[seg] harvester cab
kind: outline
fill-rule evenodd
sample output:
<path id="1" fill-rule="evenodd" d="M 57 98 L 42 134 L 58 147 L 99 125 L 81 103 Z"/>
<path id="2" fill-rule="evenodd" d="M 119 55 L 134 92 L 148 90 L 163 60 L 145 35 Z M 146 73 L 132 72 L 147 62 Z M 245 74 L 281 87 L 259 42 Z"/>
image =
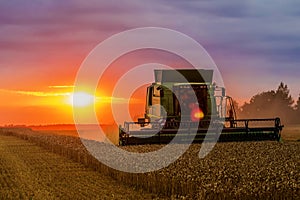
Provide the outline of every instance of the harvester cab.
<path id="1" fill-rule="evenodd" d="M 216 88 L 212 83 L 212 70 L 202 70 L 195 73 L 195 70 L 155 70 L 155 82 L 147 88 L 145 119 L 152 122 L 165 118 L 166 121 L 178 121 L 182 120 L 187 121 L 209 120 L 212 115 L 217 115 L 217 108 L 221 106 L 217 106 L 215 96 Z M 224 91 L 223 87 L 221 91 Z"/>
<path id="2" fill-rule="evenodd" d="M 174 138 L 176 134 L 182 134 L 182 142 L 186 141 L 184 136 L 192 130 L 197 132 L 193 142 L 201 142 L 208 134 L 213 138 L 217 137 L 214 133 L 208 133 L 208 128 L 213 122 L 215 126 L 222 126 L 222 134 L 218 136 L 219 140 L 224 141 L 255 140 L 279 140 L 282 127 L 279 118 L 263 119 L 237 119 L 232 97 L 226 96 L 225 88 L 219 87 L 213 82 L 213 70 L 197 69 L 183 69 L 179 70 L 154 70 L 155 82 L 147 87 L 145 114 L 143 118 L 139 118 L 137 122 L 125 122 L 123 127 L 119 127 L 119 141 L 121 145 L 134 144 L 159 143 L 168 143 Z M 184 132 L 178 130 L 180 126 L 185 128 Z"/>

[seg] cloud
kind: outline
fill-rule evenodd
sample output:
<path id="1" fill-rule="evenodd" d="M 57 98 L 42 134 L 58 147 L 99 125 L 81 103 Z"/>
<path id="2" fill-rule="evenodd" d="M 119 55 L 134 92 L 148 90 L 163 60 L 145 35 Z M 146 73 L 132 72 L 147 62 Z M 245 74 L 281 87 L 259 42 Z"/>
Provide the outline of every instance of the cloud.
<path id="1" fill-rule="evenodd" d="M 52 86 L 48 86 L 48 88 L 55 88 L 59 89 L 68 88 L 74 88 L 74 85 L 54 85 Z"/>
<path id="2" fill-rule="evenodd" d="M 22 1 L 1 1 L 0 13 L 1 35 L 0 43 L 3 51 L 22 51 L 26 53 L 43 49 L 46 53 L 55 51 L 59 52 L 63 49 L 75 51 L 82 49 L 91 48 L 110 35 L 130 28 L 141 26 L 163 26 L 182 31 L 194 37 L 199 41 L 209 45 L 215 45 L 219 48 L 236 50 L 237 52 L 254 53 L 259 50 L 256 46 L 271 34 L 283 34 L 287 37 L 300 34 L 298 17 L 295 7 L 300 4 L 296 1 L 290 0 L 284 2 L 280 1 L 235 1 L 225 2 L 220 0 L 206 1 L 157 0 L 152 2 L 135 0 L 131 1 L 85 1 L 33 1 L 29 4 Z M 289 44 L 293 50 L 295 44 Z M 275 50 L 280 47 L 274 47 Z"/>
<path id="3" fill-rule="evenodd" d="M 72 97 L 73 92 L 52 92 L 36 91 L 32 91 L 14 90 L 0 89 L 0 92 L 7 93 L 22 95 L 38 97 Z M 133 98 L 129 99 L 120 97 L 98 96 L 95 97 L 96 103 L 104 103 L 121 104 L 125 104 L 129 102 L 130 100 L 130 103 L 137 104 L 144 103 L 144 100 L 142 99 Z M 60 88 L 58 89 L 65 88 L 70 88 L 70 86 L 50 86 L 50 88 Z"/>
<path id="4" fill-rule="evenodd" d="M 216 0 L 208 1 L 189 0 L 185 1 L 179 0 L 160 0 L 146 1 L 142 0 L 120 1 L 81 1 L 35 0 L 28 2 L 20 0 L 12 0 L 8 1 L 1 1 L 0 6 L 0 72 L 5 66 L 5 71 L 11 71 L 12 78 L 16 71 L 27 71 L 31 68 L 29 76 L 34 76 L 37 70 L 43 72 L 42 68 L 49 67 L 44 65 L 51 62 L 52 71 L 59 71 L 63 70 L 61 62 L 78 59 L 77 64 L 100 42 L 113 34 L 130 28 L 146 26 L 162 26 L 180 31 L 194 38 L 204 46 L 220 66 L 231 72 L 241 72 L 251 68 L 253 74 L 258 74 L 262 76 L 269 76 L 271 72 L 278 77 L 281 73 L 285 73 L 285 77 L 292 78 L 299 76 L 300 26 L 300 0 L 291 0 L 241 1 L 237 0 L 229 1 Z M 230 76 L 238 75 L 234 73 Z"/>
<path id="5" fill-rule="evenodd" d="M 35 91 L 28 91 L 16 90 L 12 90 L 0 89 L 1 92 L 17 94 L 24 95 L 40 97 L 55 97 L 64 96 L 68 96 L 72 93 L 68 92 L 51 92 Z"/>

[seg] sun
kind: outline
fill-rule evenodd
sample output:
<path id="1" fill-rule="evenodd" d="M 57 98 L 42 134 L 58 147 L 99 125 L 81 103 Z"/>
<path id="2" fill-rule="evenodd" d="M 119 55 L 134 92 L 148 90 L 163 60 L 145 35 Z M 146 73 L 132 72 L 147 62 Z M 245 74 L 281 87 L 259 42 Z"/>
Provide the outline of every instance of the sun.
<path id="1" fill-rule="evenodd" d="M 95 100 L 95 96 L 87 93 L 85 92 L 74 92 L 76 93 L 72 93 L 69 98 L 68 103 L 73 106 L 76 107 L 83 107 L 88 106 L 93 104 Z"/>

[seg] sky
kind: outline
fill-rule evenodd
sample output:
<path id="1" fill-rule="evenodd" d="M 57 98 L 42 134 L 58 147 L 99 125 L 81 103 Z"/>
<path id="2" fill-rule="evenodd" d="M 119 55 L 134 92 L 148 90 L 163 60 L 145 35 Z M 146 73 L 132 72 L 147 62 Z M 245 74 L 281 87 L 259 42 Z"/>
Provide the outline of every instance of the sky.
<path id="1" fill-rule="evenodd" d="M 124 0 L 116 1 L 94 0 L 89 1 L 71 0 L 62 1 L 54 0 L 12 0 L 0 2 L 0 125 L 17 124 L 73 123 L 71 97 L 76 74 L 82 62 L 93 48 L 109 37 L 122 31 L 142 27 L 162 27 L 171 29 L 184 33 L 199 42 L 207 51 L 215 62 L 222 75 L 228 94 L 241 104 L 260 92 L 276 89 L 281 81 L 288 85 L 294 100 L 299 96 L 300 68 L 300 2 L 296 0 L 250 0 L 242 1 L 202 0 L 155 0 L 151 1 L 141 0 Z M 102 95 L 103 100 L 111 97 Z M 107 110 L 99 105 L 99 109 Z"/>

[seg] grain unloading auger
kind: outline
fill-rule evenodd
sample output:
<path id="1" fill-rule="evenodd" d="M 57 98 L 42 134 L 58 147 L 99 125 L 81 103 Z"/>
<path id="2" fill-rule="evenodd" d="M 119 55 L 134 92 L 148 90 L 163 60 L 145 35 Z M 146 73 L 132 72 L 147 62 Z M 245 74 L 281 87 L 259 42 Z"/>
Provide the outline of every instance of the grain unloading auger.
<path id="1" fill-rule="evenodd" d="M 213 70 L 207 70 L 201 69 L 197 70 L 187 69 L 182 69 L 178 70 L 154 70 L 155 80 L 147 89 L 145 114 L 144 118 L 139 118 L 137 122 L 124 122 L 124 126 L 119 126 L 119 141 L 120 145 L 138 144 L 147 144 L 168 143 L 176 137 L 176 143 L 181 143 L 188 142 L 192 139 L 193 142 L 201 142 L 205 139 L 214 141 L 216 138 L 220 141 L 240 141 L 263 140 L 280 140 L 282 127 L 280 118 L 256 119 L 236 119 L 236 114 L 232 98 L 225 95 L 225 89 L 218 87 L 212 83 Z"/>

